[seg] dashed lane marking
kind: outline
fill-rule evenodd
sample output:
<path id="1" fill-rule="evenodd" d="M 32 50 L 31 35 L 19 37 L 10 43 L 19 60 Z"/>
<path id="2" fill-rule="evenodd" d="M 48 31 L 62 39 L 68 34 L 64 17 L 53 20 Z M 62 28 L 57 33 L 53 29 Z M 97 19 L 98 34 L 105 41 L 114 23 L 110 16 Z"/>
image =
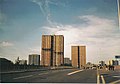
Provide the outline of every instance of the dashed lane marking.
<path id="1" fill-rule="evenodd" d="M 34 75 L 27 75 L 29 76 L 25 76 L 14 78 L 12 79 L 19 79 L 31 77 Z"/>
<path id="2" fill-rule="evenodd" d="M 100 84 L 100 77 L 98 73 L 97 76 L 97 84 Z"/>
<path id="3" fill-rule="evenodd" d="M 101 75 L 102 83 L 105 84 L 106 84 L 105 81 L 104 77 L 105 76 Z"/>
<path id="4" fill-rule="evenodd" d="M 100 76 L 98 68 L 97 71 L 97 84 L 100 84 Z"/>
<path id="5" fill-rule="evenodd" d="M 78 71 L 71 72 L 66 75 L 71 75 L 82 71 L 84 70 L 76 70 Z"/>

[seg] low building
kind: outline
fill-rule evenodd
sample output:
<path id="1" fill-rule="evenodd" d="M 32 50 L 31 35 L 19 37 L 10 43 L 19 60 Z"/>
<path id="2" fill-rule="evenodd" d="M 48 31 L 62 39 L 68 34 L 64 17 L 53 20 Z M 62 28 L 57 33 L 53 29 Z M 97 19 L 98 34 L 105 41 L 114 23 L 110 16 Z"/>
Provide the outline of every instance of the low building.
<path id="1" fill-rule="evenodd" d="M 19 60 L 19 64 L 22 65 L 27 65 L 27 60 L 25 60 L 21 59 L 23 60 Z"/>
<path id="2" fill-rule="evenodd" d="M 99 61 L 99 65 L 101 66 L 105 66 L 105 61 Z"/>
<path id="3" fill-rule="evenodd" d="M 13 62 L 5 58 L 0 58 L 0 71 L 5 71 L 12 70 L 14 65 Z"/>
<path id="4" fill-rule="evenodd" d="M 109 60 L 108 65 L 119 65 L 119 64 L 118 60 Z"/>
<path id="5" fill-rule="evenodd" d="M 64 58 L 64 65 L 71 65 L 71 62 L 70 58 Z"/>

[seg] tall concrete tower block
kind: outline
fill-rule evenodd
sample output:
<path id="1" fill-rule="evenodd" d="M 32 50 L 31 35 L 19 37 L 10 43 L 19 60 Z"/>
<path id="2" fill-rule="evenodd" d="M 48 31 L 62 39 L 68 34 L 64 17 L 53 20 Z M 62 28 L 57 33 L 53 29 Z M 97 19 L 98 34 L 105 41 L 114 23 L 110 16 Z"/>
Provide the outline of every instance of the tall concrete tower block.
<path id="1" fill-rule="evenodd" d="M 65 64 L 64 63 L 64 37 L 61 35 L 57 35 L 55 36 L 54 37 L 54 52 L 53 52 L 55 56 L 53 57 L 56 57 L 56 64 L 57 66 Z"/>
<path id="2" fill-rule="evenodd" d="M 47 35 L 43 35 L 42 38 L 42 45 L 41 58 L 41 65 L 48 66 L 52 65 L 51 64 L 51 62 L 52 56 L 51 58 L 52 51 L 51 53 L 52 49 L 52 41 L 53 41 L 51 36 Z"/>
<path id="3" fill-rule="evenodd" d="M 71 49 L 71 54 L 72 58 L 71 56 L 72 64 L 72 66 L 75 67 L 79 67 L 80 66 L 79 63 L 80 65 L 79 60 L 80 60 L 79 57 L 79 50 L 78 52 L 79 46 L 72 46 Z"/>
<path id="4" fill-rule="evenodd" d="M 78 68 L 85 68 L 86 62 L 86 46 L 72 46 L 71 49 L 71 54 L 72 58 L 71 56 L 72 60 L 72 66 Z"/>
<path id="5" fill-rule="evenodd" d="M 42 35 L 42 44 L 41 59 L 41 65 L 46 66 L 60 66 L 64 64 L 64 36 L 62 35 Z"/>
<path id="6" fill-rule="evenodd" d="M 80 68 L 85 68 L 86 62 L 86 46 L 81 46 L 79 47 L 80 53 Z"/>

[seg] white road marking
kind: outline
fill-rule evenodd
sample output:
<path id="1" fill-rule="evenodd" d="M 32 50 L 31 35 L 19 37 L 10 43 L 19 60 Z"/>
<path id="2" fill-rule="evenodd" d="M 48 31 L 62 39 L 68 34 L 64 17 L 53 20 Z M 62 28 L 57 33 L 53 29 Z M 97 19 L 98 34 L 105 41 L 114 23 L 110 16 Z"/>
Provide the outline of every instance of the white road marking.
<path id="1" fill-rule="evenodd" d="M 100 77 L 98 73 L 97 76 L 97 84 L 100 84 Z"/>
<path id="2" fill-rule="evenodd" d="M 78 70 L 67 74 L 67 75 L 71 75 L 82 71 L 84 70 Z"/>
<path id="3" fill-rule="evenodd" d="M 98 68 L 97 69 L 97 84 L 100 84 L 100 76 Z"/>
<path id="4" fill-rule="evenodd" d="M 105 84 L 106 84 L 105 81 L 104 77 L 102 76 L 104 75 L 101 75 L 102 83 Z"/>
<path id="5" fill-rule="evenodd" d="M 27 75 L 29 76 L 25 76 L 14 78 L 12 79 L 18 79 L 25 78 L 33 76 L 34 75 Z"/>
<path id="6" fill-rule="evenodd" d="M 120 83 L 120 80 L 116 80 L 118 81 L 114 81 L 109 84 L 115 84 Z"/>
<path id="7" fill-rule="evenodd" d="M 120 76 L 114 76 L 112 77 L 120 78 Z"/>

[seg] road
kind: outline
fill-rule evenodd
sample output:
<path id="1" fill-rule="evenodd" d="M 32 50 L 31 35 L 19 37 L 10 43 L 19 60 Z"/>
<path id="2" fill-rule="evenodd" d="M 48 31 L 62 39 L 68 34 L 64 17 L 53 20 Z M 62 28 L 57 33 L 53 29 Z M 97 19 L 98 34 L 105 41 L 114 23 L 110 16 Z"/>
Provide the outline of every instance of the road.
<path id="1" fill-rule="evenodd" d="M 111 70 L 109 71 L 107 70 L 98 70 L 97 73 L 97 83 L 99 81 L 101 83 L 106 84 L 104 83 L 116 84 L 120 84 L 120 70 L 113 70 L 115 71 Z"/>
<path id="2" fill-rule="evenodd" d="M 103 82 L 100 76 L 98 79 L 98 73 L 101 77 L 102 74 L 104 81 L 105 79 L 105 82 L 109 83 L 117 81 L 118 83 L 118 78 L 120 78 L 116 76 L 115 78 L 115 75 L 113 80 L 111 77 L 114 77 L 112 76 L 116 74 L 114 73 L 118 73 L 117 71 L 115 72 L 116 71 L 113 72 L 109 71 L 111 72 L 104 72 L 103 74 L 103 71 L 97 70 L 99 71 L 95 70 L 87 70 L 71 69 L 59 69 L 61 70 L 56 70 L 40 71 L 25 72 L 17 73 L 7 73 L 1 74 L 1 82 L 4 83 L 94 83 L 101 82 L 101 83 Z M 108 75 L 109 73 L 109 76 L 106 76 L 106 74 Z"/>

